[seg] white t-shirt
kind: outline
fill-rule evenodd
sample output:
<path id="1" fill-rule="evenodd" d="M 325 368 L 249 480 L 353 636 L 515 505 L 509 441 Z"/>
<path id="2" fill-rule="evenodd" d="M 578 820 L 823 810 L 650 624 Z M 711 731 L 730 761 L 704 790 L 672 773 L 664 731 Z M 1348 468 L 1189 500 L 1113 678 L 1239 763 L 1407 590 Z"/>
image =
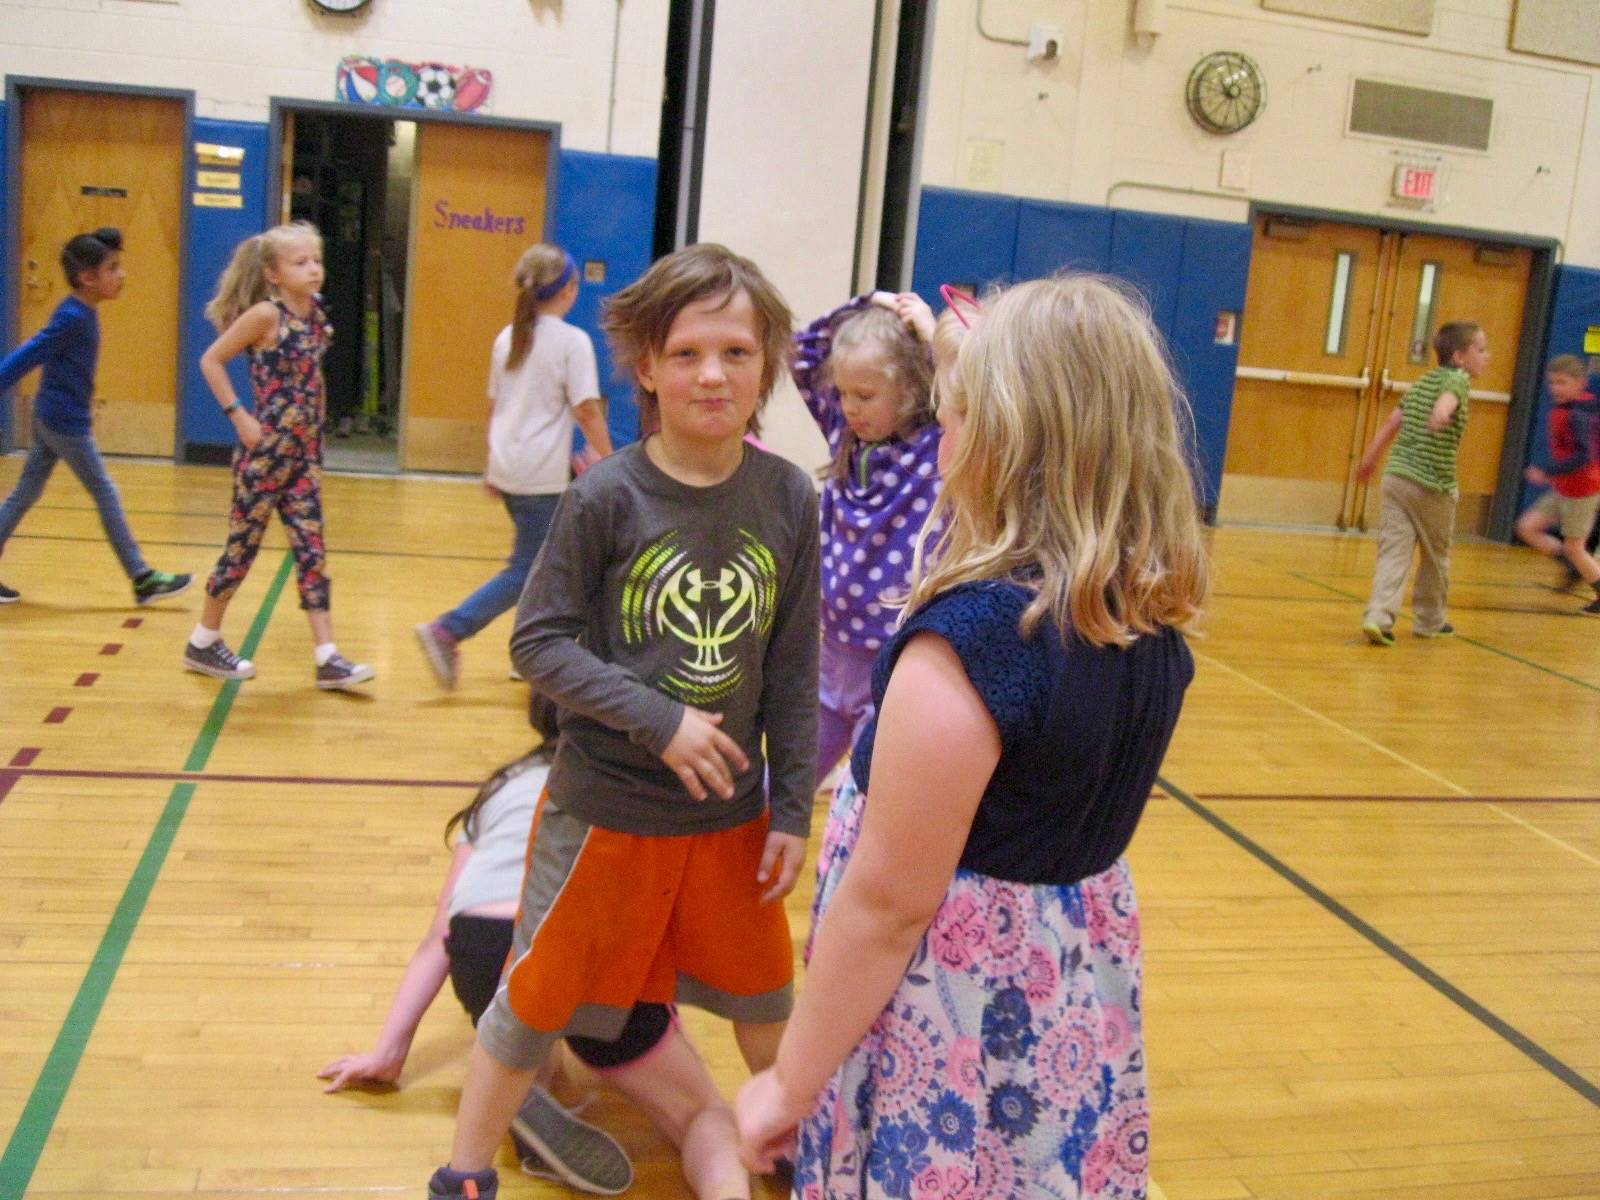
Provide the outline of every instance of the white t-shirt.
<path id="1" fill-rule="evenodd" d="M 489 395 L 493 403 L 489 435 L 490 452 L 486 480 L 501 491 L 516 495 L 561 493 L 570 479 L 575 406 L 600 395 L 595 351 L 587 333 L 554 316 L 544 314 L 537 319 L 532 349 L 517 369 L 507 369 L 512 332 L 509 325 L 496 337 L 491 356 Z"/>
<path id="2" fill-rule="evenodd" d="M 475 823 L 474 851 L 458 878 L 448 907 L 451 917 L 470 909 L 517 900 L 521 893 L 529 835 L 537 805 L 549 775 L 549 766 L 537 765 L 505 782 L 480 808 Z M 458 833 L 457 842 L 469 841 L 464 830 Z"/>

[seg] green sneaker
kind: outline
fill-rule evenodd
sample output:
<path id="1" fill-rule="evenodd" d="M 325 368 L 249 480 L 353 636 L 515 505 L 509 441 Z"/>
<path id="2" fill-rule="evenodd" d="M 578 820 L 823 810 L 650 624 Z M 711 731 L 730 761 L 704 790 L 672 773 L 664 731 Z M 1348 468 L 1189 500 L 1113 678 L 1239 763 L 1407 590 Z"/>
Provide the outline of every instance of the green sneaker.
<path id="1" fill-rule="evenodd" d="M 1362 632 L 1371 644 L 1382 647 L 1391 647 L 1395 645 L 1395 638 L 1392 629 L 1383 627 L 1375 622 L 1368 622 L 1362 626 Z"/>
<path id="2" fill-rule="evenodd" d="M 1414 636 L 1426 639 L 1452 637 L 1455 633 L 1453 626 L 1448 623 L 1444 623 L 1433 631 L 1423 631 L 1419 629 L 1414 629 Z"/>
<path id="3" fill-rule="evenodd" d="M 163 599 L 180 594 L 188 589 L 192 583 L 192 576 L 188 574 L 172 574 L 151 570 L 133 583 L 133 593 L 137 604 L 141 606 Z"/>

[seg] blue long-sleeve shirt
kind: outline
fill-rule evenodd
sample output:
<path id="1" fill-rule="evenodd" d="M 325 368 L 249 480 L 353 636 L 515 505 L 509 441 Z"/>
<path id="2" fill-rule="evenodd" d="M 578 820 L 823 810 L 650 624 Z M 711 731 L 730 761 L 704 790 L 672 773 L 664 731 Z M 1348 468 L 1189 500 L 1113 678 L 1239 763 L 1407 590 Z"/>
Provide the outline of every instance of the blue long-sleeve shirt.
<path id="1" fill-rule="evenodd" d="M 55 432 L 71 436 L 86 436 L 91 430 L 94 381 L 100 337 L 98 317 L 95 309 L 75 296 L 67 296 L 56 309 L 45 327 L 0 361 L 0 395 L 8 390 L 33 369 L 43 367 L 43 374 L 35 401 L 35 414 L 45 426 Z"/>

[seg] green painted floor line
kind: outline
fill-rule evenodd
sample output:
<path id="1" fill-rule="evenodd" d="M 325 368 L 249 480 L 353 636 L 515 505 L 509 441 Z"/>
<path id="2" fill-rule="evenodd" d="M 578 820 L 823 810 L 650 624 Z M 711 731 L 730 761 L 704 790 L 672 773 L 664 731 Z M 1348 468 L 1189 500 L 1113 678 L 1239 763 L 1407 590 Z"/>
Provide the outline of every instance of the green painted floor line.
<path id="1" fill-rule="evenodd" d="M 21 1200 L 28 1187 L 114 980 L 196 790 L 195 782 L 176 783 L 108 925 L 0 1161 L 0 1200 Z M 184 771 L 202 772 L 214 749 L 242 681 L 225 681 L 186 761 Z M 286 553 L 239 651 L 242 657 L 251 657 L 261 641 L 289 575 L 292 558 Z"/>
<path id="2" fill-rule="evenodd" d="M 1463 642 L 1485 651 L 1518 663 L 1537 671 L 1563 680 L 1593 692 L 1600 692 L 1600 686 L 1528 659 L 1484 641 L 1464 635 L 1458 631 L 1452 640 Z M 1365 603 L 1365 598 L 1295 571 L 1286 571 L 1290 576 L 1300 581 L 1326 590 L 1359 603 Z M 1548 614 L 1556 617 L 1564 614 Z"/>

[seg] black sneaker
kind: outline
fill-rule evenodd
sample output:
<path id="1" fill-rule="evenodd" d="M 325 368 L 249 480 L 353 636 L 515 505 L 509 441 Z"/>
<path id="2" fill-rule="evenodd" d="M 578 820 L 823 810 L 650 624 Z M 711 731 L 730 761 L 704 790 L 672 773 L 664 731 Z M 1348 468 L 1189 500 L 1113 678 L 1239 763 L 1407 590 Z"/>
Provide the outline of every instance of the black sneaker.
<path id="1" fill-rule="evenodd" d="M 1392 629 L 1384 627 L 1374 622 L 1368 622 L 1362 626 L 1362 631 L 1366 638 L 1371 644 L 1382 647 L 1391 647 L 1395 645 L 1395 639 Z"/>
<path id="2" fill-rule="evenodd" d="M 1450 623 L 1444 623 L 1435 630 L 1431 631 L 1414 630 L 1414 636 L 1426 639 L 1451 637 L 1456 632 Z"/>
<path id="3" fill-rule="evenodd" d="M 227 680 L 242 680 L 254 677 L 256 673 L 253 663 L 234 654 L 220 638 L 207 647 L 201 649 L 191 642 L 186 645 L 183 660 L 185 669 L 215 678 Z"/>
<path id="4" fill-rule="evenodd" d="M 326 662 L 316 668 L 316 687 L 323 690 L 348 690 L 375 678 L 375 670 L 367 665 L 353 663 L 336 653 Z"/>
<path id="5" fill-rule="evenodd" d="M 151 570 L 133 584 L 134 597 L 138 605 L 142 606 L 158 600 L 177 595 L 187 590 L 192 585 L 192 576 L 188 574 L 172 574 Z"/>
<path id="6" fill-rule="evenodd" d="M 21 595 L 19 592 L 0 583 L 0 604 L 6 604 L 13 603 L 21 599 Z"/>
<path id="7" fill-rule="evenodd" d="M 427 1195 L 429 1200 L 495 1200 L 498 1188 L 498 1175 L 493 1169 L 471 1173 L 454 1171 L 447 1165 L 436 1170 L 429 1182 Z"/>
<path id="8" fill-rule="evenodd" d="M 1559 592 L 1565 592 L 1569 591 L 1582 581 L 1582 575 L 1568 562 L 1563 560 L 1560 565 L 1560 572 L 1558 580 L 1551 584 L 1552 590 Z"/>
<path id="9" fill-rule="evenodd" d="M 1589 604 L 1583 607 L 1579 612 L 1583 615 L 1600 616 L 1600 595 L 1597 595 L 1595 599 Z"/>
<path id="10" fill-rule="evenodd" d="M 542 1087 L 534 1086 L 511 1124 L 512 1141 L 529 1175 L 548 1175 L 576 1190 L 597 1195 L 618 1195 L 633 1183 L 633 1167 L 620 1145 L 608 1133 L 572 1115 Z"/>

